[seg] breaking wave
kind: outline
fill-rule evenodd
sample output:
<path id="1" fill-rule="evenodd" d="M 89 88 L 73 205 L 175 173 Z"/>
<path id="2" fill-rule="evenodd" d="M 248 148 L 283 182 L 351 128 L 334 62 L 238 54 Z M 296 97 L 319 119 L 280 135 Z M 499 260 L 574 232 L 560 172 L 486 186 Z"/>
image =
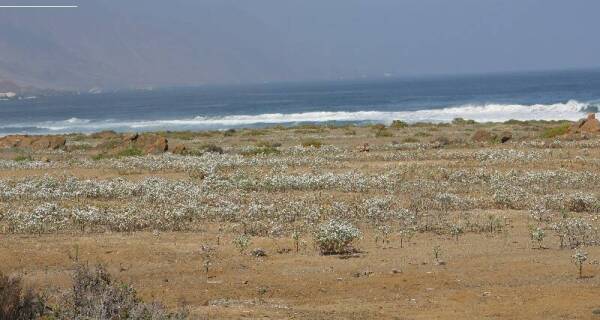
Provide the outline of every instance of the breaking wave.
<path id="1" fill-rule="evenodd" d="M 103 130 L 132 131 L 222 129 L 241 127 L 254 127 L 263 125 L 330 122 L 352 122 L 356 123 L 367 122 L 389 123 L 396 119 L 411 123 L 420 122 L 449 122 L 456 118 L 461 118 L 473 120 L 480 122 L 503 122 L 511 119 L 520 120 L 568 120 L 575 121 L 585 116 L 589 112 L 598 112 L 598 102 L 581 102 L 572 100 L 565 103 L 528 105 L 508 104 L 462 105 L 462 106 L 412 111 L 325 111 L 294 113 L 277 113 L 254 115 L 232 115 L 217 117 L 196 117 L 184 119 L 158 120 L 137 120 L 129 121 L 107 120 L 94 120 L 73 118 L 62 121 L 53 121 L 0 126 L 0 134 L 17 133 L 50 133 L 91 132 Z"/>

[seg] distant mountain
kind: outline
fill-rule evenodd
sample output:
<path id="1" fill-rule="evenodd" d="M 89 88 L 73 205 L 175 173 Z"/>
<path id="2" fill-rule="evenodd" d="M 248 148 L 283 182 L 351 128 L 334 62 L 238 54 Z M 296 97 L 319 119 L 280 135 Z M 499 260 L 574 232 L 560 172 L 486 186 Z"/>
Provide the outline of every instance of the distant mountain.
<path id="1" fill-rule="evenodd" d="M 600 5 L 599 1 L 515 1 L 433 0 L 411 1 L 385 0 L 311 0 L 293 1 L 271 0 L 61 0 L 0 0 L 0 4 L 79 4 L 77 9 L 0 9 L 0 77 L 22 86 L 89 91 L 117 88 L 138 88 L 225 83 L 261 82 L 293 80 L 323 80 L 386 76 L 580 68 L 598 66 L 598 41 L 594 30 L 600 30 L 600 21 L 596 16 Z"/>
<path id="2" fill-rule="evenodd" d="M 33 10 L 11 11 L 0 11 L 0 78 L 37 87 L 64 89 L 79 89 L 125 87 L 169 86 L 180 85 L 197 85 L 205 83 L 248 82 L 293 79 L 297 74 L 294 61 L 283 57 L 282 50 L 287 40 L 279 33 L 265 26 L 259 21 L 234 7 L 215 1 L 177 1 L 182 9 L 170 15 L 160 14 L 165 2 L 156 0 L 102 1 L 83 2 L 80 9 L 56 11 Z"/>
<path id="3" fill-rule="evenodd" d="M 21 91 L 23 89 L 15 83 L 11 81 L 5 80 L 0 80 L 0 93 L 12 92 L 17 93 Z"/>

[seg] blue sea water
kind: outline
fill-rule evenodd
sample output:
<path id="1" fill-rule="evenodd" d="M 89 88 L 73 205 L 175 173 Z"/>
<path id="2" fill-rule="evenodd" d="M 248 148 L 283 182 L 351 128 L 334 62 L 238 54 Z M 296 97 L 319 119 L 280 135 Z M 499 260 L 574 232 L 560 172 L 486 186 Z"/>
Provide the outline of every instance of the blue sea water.
<path id="1" fill-rule="evenodd" d="M 24 133 L 35 134 L 78 132 L 91 132 L 110 129 L 118 131 L 191 130 L 220 129 L 263 126 L 267 125 L 330 122 L 375 122 L 388 123 L 397 119 L 409 122 L 446 122 L 458 117 L 484 122 L 497 122 L 512 119 L 576 120 L 585 116 L 586 112 L 597 112 L 600 105 L 600 70 L 425 77 L 418 78 L 248 85 L 120 91 L 95 94 L 70 94 L 15 100 L 0 100 L 0 134 Z"/>

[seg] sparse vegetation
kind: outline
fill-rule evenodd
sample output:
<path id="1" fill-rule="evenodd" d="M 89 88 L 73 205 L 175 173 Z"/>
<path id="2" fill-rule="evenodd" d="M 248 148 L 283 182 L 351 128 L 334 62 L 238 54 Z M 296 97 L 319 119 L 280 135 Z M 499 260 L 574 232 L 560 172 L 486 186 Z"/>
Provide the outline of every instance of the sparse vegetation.
<path id="1" fill-rule="evenodd" d="M 407 297 L 419 297 L 424 285 L 436 289 L 426 292 L 444 308 L 448 285 L 435 279 L 464 279 L 464 274 L 478 274 L 469 279 L 469 286 L 495 288 L 498 278 L 542 286 L 548 278 L 570 294 L 587 289 L 582 282 L 560 276 L 574 271 L 569 263 L 556 263 L 556 256 L 571 256 L 583 279 L 594 279 L 595 268 L 586 268 L 599 244 L 600 175 L 596 173 L 600 154 L 599 137 L 542 140 L 539 133 L 562 123 L 467 124 L 456 121 L 454 125 L 411 124 L 396 130 L 379 126 L 314 126 L 267 129 L 264 135 L 234 134 L 224 138 L 225 132 L 195 133 L 192 140 L 181 139 L 189 153 L 127 156 L 105 155 L 92 162 L 91 158 L 103 140 L 77 137 L 77 144 L 89 144 L 91 148 L 40 152 L 10 148 L 3 151 L 4 160 L 0 160 L 0 255 L 9 261 L 0 268 L 6 272 L 28 271 L 22 277 L 55 319 L 75 319 L 69 278 L 73 263 L 105 261 L 104 271 L 87 270 L 103 290 L 82 289 L 90 301 L 80 314 L 93 319 L 94 304 L 106 303 L 96 296 L 112 296 L 105 310 L 145 310 L 143 319 L 170 319 L 147 316 L 170 314 L 165 307 L 141 301 L 162 300 L 173 310 L 185 299 L 190 298 L 192 318 L 221 318 L 239 318 L 245 309 L 252 317 L 267 311 L 282 318 L 295 316 L 295 294 L 303 301 L 325 300 L 334 282 L 339 299 L 360 299 L 357 309 L 372 317 L 367 295 L 377 298 L 388 296 L 399 284 Z M 499 138 L 476 143 L 470 139 L 480 128 Z M 481 265 L 511 265 L 510 272 L 497 267 L 493 273 L 481 272 Z M 377 129 L 394 133 L 395 139 L 376 139 Z M 457 282 L 452 289 L 460 295 L 473 289 Z M 590 258 L 577 258 L 566 249 L 590 252 Z M 93 277 L 104 274 L 111 270 L 110 285 Z M 31 155 L 31 161 L 14 161 L 18 154 Z M 504 132 L 510 133 L 510 143 L 500 144 Z M 528 291 L 517 285 L 514 292 L 526 296 Z M 383 308 L 382 318 L 392 315 Z M 437 277 L 423 276 L 432 270 Z"/>
<path id="2" fill-rule="evenodd" d="M 567 123 L 566 123 L 559 126 L 544 129 L 541 135 L 542 138 L 549 139 L 555 138 L 567 134 L 571 124 Z"/>
<path id="3" fill-rule="evenodd" d="M 304 147 L 308 147 L 319 148 L 323 145 L 322 142 L 316 139 L 306 139 L 302 141 L 301 145 Z"/>
<path id="4" fill-rule="evenodd" d="M 315 240 L 321 253 L 326 255 L 333 254 L 340 254 L 353 251 L 352 250 L 351 244 L 361 236 L 361 232 L 354 226 L 350 223 L 345 221 L 332 219 L 327 222 L 320 225 L 315 235 Z"/>

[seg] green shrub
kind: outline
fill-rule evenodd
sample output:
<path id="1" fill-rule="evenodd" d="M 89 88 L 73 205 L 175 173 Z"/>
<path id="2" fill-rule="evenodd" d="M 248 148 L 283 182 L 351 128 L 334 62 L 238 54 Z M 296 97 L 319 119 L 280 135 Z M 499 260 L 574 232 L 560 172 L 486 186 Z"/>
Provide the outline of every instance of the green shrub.
<path id="1" fill-rule="evenodd" d="M 319 148 L 322 146 L 322 142 L 316 139 L 306 139 L 302 141 L 301 144 L 304 147 L 310 147 Z"/>
<path id="2" fill-rule="evenodd" d="M 33 160 L 31 156 L 32 155 L 17 155 L 13 160 L 17 162 L 26 162 L 31 161 Z"/>
<path id="3" fill-rule="evenodd" d="M 478 123 L 474 120 L 468 120 L 461 118 L 455 118 L 452 120 L 452 124 L 457 125 L 468 125 L 475 124 Z"/>
<path id="4" fill-rule="evenodd" d="M 241 154 L 245 156 L 266 155 L 274 155 L 282 153 L 277 148 L 268 146 L 270 147 L 251 147 L 240 152 Z"/>
<path id="5" fill-rule="evenodd" d="M 223 135 L 227 137 L 234 136 L 236 132 L 236 130 L 234 129 L 229 129 L 225 131 L 224 130 Z"/>
<path id="6" fill-rule="evenodd" d="M 504 124 L 513 125 L 519 125 L 524 126 L 522 125 L 527 125 L 531 124 L 531 121 L 525 121 L 513 119 L 510 119 L 506 121 L 505 120 Z"/>
<path id="7" fill-rule="evenodd" d="M 395 129 L 399 129 L 403 128 L 408 127 L 408 123 L 405 122 L 400 120 L 395 120 L 391 123 L 390 127 Z"/>
<path id="8" fill-rule="evenodd" d="M 266 135 L 269 133 L 269 129 L 248 129 L 250 130 L 245 130 L 243 133 L 244 136 L 261 136 Z"/>
<path id="9" fill-rule="evenodd" d="M 568 123 L 566 123 L 562 125 L 557 127 L 547 128 L 543 130 L 542 135 L 541 133 L 542 138 L 553 138 L 567 134 L 571 125 Z"/>
<path id="10" fill-rule="evenodd" d="M 119 157 L 128 157 L 143 156 L 144 154 L 142 150 L 133 146 L 131 146 L 129 147 L 119 152 L 118 152 L 116 156 Z"/>
<path id="11" fill-rule="evenodd" d="M 256 147 L 263 148 L 277 148 L 281 146 L 281 143 L 277 142 L 261 141 L 260 141 L 256 143 Z"/>

